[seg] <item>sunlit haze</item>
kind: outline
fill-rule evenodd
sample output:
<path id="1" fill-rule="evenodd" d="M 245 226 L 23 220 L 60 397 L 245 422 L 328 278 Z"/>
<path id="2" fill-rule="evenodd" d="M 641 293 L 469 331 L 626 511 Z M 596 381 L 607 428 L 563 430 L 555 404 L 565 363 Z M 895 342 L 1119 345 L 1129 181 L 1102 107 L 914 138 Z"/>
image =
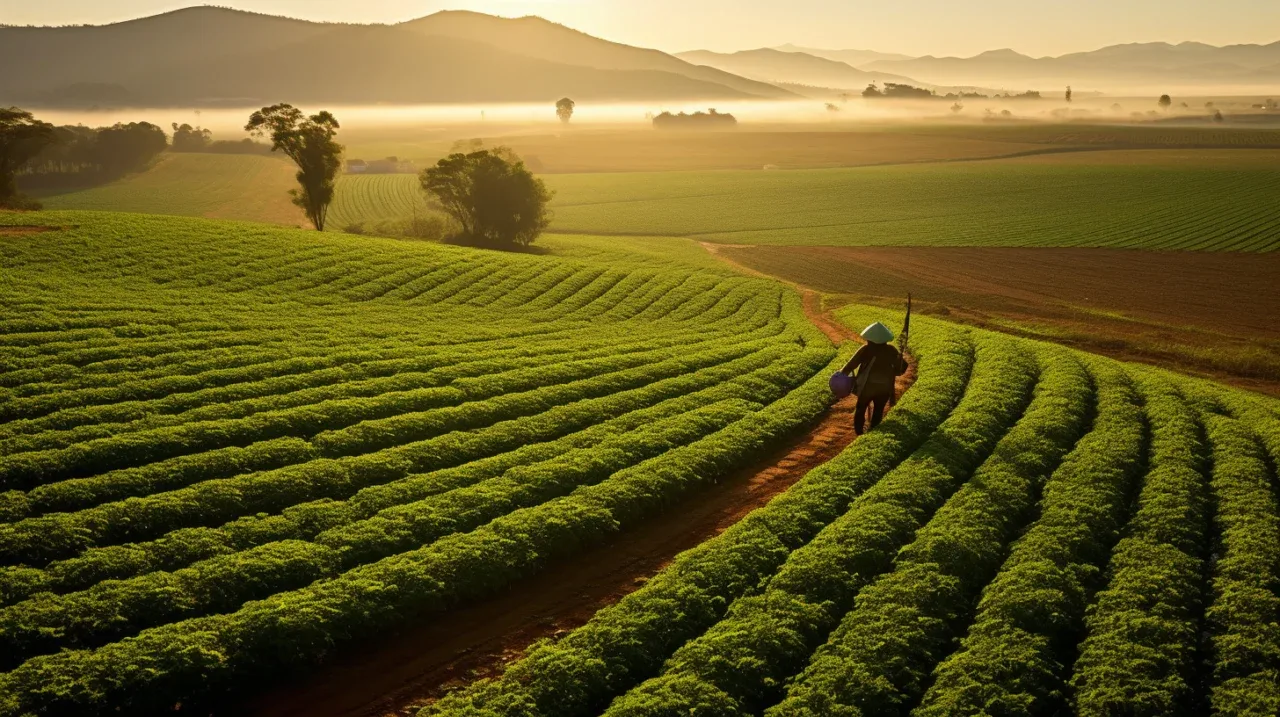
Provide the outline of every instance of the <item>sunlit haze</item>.
<path id="1" fill-rule="evenodd" d="M 863 0 L 676 0 L 396 0 L 223 0 L 220 4 L 246 10 L 318 20 L 369 23 L 397 22 L 446 9 L 466 9 L 508 16 L 536 14 L 606 39 L 670 51 L 698 49 L 729 51 L 791 43 L 808 46 L 869 49 L 918 55 L 969 55 L 1006 46 L 1034 57 L 1095 49 L 1109 44 L 1156 41 L 1198 41 L 1212 44 L 1267 43 L 1280 40 L 1280 3 L 1273 0 L 1094 0 L 1049 3 L 1006 0 L 867 2 Z M 48 0 L 44 2 L 0 0 L 0 24 L 55 24 L 108 23 L 177 9 L 196 3 L 171 0 Z"/>

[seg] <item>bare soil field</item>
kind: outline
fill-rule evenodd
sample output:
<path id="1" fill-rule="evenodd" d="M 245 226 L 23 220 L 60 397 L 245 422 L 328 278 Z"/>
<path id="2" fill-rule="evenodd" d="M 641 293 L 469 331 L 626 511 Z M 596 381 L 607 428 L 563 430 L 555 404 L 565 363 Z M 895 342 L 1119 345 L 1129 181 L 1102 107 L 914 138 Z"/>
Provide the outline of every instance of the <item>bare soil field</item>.
<path id="1" fill-rule="evenodd" d="M 989 327 L 1065 343 L 1108 354 L 1211 375 L 1274 393 L 1280 390 L 1280 264 L 1278 254 L 1172 252 L 1055 248 L 886 248 L 730 246 L 716 252 L 739 265 L 824 292 L 897 304 L 908 291 L 916 295 L 922 310 Z"/>

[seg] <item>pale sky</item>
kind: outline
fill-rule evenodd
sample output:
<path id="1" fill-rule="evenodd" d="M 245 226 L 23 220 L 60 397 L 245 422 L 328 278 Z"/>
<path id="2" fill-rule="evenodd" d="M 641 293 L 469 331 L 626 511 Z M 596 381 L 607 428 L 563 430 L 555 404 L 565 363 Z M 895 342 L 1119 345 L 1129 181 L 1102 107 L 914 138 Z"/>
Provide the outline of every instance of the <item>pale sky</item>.
<path id="1" fill-rule="evenodd" d="M 521 0 L 519 0 L 218 0 L 215 4 L 309 19 L 368 23 L 401 21 L 444 9 L 468 9 L 508 16 L 535 14 L 606 39 L 669 51 L 700 49 L 729 51 L 790 43 L 834 49 L 869 49 L 918 55 L 971 55 L 985 50 L 1009 47 L 1032 56 L 1055 55 L 1126 42 L 1195 40 L 1212 44 L 1268 43 L 1280 40 L 1280 0 Z M 199 4 L 199 0 L 0 0 L 0 24 L 102 24 Z"/>

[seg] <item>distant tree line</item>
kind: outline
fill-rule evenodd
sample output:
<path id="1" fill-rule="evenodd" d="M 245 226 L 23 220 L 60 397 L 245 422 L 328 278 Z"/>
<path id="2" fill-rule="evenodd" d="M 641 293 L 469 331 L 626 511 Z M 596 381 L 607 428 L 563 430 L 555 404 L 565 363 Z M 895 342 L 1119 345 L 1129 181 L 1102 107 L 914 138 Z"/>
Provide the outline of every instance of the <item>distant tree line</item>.
<path id="1" fill-rule="evenodd" d="M 237 141 L 221 140 L 214 140 L 211 130 L 188 124 L 172 123 L 173 134 L 172 139 L 172 148 L 173 152 L 194 153 L 240 154 L 255 154 L 266 155 L 271 153 L 271 146 L 248 138 Z"/>
<path id="2" fill-rule="evenodd" d="M 67 126 L 52 128 L 49 138 L 38 153 L 28 159 L 20 170 L 23 185 L 27 187 L 42 187 L 86 184 L 113 178 L 146 168 L 156 157 L 168 147 L 168 139 L 162 128 L 147 122 L 130 122 L 99 128 L 80 126 Z"/>
<path id="3" fill-rule="evenodd" d="M 700 111 L 690 114 L 683 112 L 676 114 L 665 112 L 653 117 L 652 122 L 654 127 L 660 129 L 717 129 L 732 128 L 737 125 L 737 120 L 731 113 L 720 113 L 715 109 L 710 109 L 705 113 Z"/>
<path id="4" fill-rule="evenodd" d="M 893 83 L 885 82 L 882 90 L 876 83 L 870 83 L 862 93 L 863 98 L 874 99 L 941 99 L 952 100 L 975 99 L 1042 99 L 1039 91 L 1028 91 L 1017 94 L 1006 93 L 989 96 L 975 91 L 970 92 L 948 93 L 944 95 L 938 95 L 936 91 L 901 83 Z"/>

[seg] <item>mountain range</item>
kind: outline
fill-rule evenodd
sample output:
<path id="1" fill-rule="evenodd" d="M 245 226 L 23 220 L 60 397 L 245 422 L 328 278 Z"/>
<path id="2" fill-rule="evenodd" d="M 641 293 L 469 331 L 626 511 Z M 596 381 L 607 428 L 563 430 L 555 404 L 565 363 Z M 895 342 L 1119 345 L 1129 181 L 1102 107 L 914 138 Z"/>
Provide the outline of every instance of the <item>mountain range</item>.
<path id="1" fill-rule="evenodd" d="M 928 56 L 910 59 L 877 59 L 866 63 L 860 68 L 868 71 L 910 75 L 926 82 L 938 84 L 975 84 L 1028 86 L 1073 84 L 1078 87 L 1117 90 L 1147 87 L 1192 89 L 1228 86 L 1280 90 L 1280 42 L 1263 45 L 1233 45 L 1222 47 L 1192 42 L 1173 44 L 1158 42 L 1115 45 L 1088 52 L 1078 52 L 1055 57 L 1034 58 L 1008 49 L 991 50 L 968 58 Z"/>
<path id="2" fill-rule="evenodd" d="M 872 82 L 897 82 L 934 88 L 983 87 L 1054 90 L 1062 86 L 1116 92 L 1135 89 L 1280 92 L 1280 44 L 1215 46 L 1199 43 L 1134 43 L 1039 59 L 1004 48 L 968 57 L 919 57 L 857 49 L 829 50 L 786 45 L 724 54 L 700 50 L 673 54 L 610 42 L 537 17 L 505 18 L 472 12 L 445 11 L 392 26 L 320 23 L 212 7 L 195 7 L 110 25 L 63 27 L 0 27 L 0 104 L 95 106 L 249 106 L 275 102 L 353 104 L 552 102 L 565 95 L 586 102 L 671 102 L 799 99 L 860 90 Z"/>
<path id="3" fill-rule="evenodd" d="M 662 52 L 609 42 L 536 17 L 510 19 L 463 11 L 447 11 L 396 25 L 325 24 L 211 7 L 197 7 L 110 25 L 66 27 L 0 27 L 0 66 L 22 70 L 0 73 L 0 105 L 27 103 L 133 106 L 239 106 L 281 101 L 347 103 L 549 102 L 568 95 L 579 101 L 643 101 L 793 99 L 797 96 L 777 86 L 689 63 Z"/>
<path id="4" fill-rule="evenodd" d="M 676 57 L 694 64 L 709 66 L 741 76 L 767 82 L 794 84 L 839 89 L 855 89 L 860 91 L 873 82 L 915 83 L 911 78 L 891 73 L 861 70 L 845 62 L 819 57 L 802 51 L 786 51 L 769 48 L 763 48 L 727 54 L 704 51 L 677 52 Z"/>

